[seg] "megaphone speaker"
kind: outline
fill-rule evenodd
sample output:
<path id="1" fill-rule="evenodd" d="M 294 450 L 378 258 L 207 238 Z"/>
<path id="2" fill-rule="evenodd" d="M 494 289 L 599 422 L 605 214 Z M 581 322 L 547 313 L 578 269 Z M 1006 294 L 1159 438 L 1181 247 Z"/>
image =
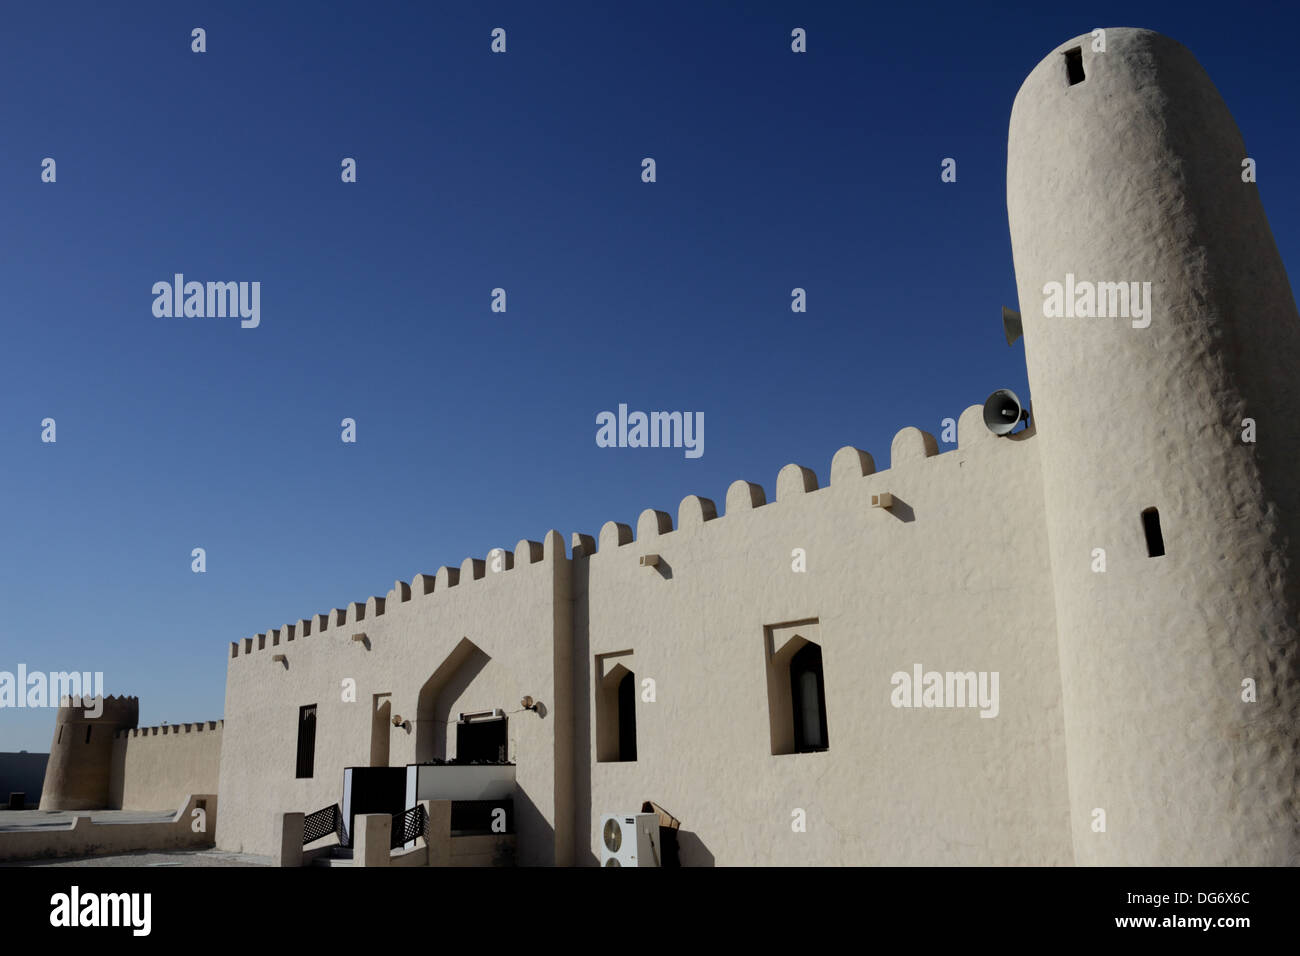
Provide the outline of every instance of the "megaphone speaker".
<path id="1" fill-rule="evenodd" d="M 1006 435 L 1012 432 L 1019 423 L 1029 417 L 1015 393 L 1008 389 L 999 389 L 991 394 L 983 405 L 983 419 L 987 428 L 996 435 Z"/>

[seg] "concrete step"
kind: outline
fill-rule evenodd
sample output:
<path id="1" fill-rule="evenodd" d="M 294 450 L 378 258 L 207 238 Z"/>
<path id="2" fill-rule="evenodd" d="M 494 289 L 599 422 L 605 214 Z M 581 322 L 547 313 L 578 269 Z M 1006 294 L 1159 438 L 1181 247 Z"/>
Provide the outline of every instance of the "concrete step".
<path id="1" fill-rule="evenodd" d="M 312 866 L 326 867 L 349 866 L 353 865 L 353 849 L 334 846 L 328 855 L 315 858 L 312 862 Z"/>

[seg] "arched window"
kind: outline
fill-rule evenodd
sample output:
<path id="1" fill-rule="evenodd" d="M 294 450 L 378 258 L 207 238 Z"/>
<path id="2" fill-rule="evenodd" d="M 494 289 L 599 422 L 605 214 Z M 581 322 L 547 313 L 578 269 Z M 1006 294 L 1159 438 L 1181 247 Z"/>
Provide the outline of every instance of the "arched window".
<path id="1" fill-rule="evenodd" d="M 636 701 L 636 683 L 634 673 L 628 670 L 618 684 L 618 761 L 637 761 L 636 723 L 635 705 Z"/>
<path id="2" fill-rule="evenodd" d="M 637 760 L 636 709 L 638 684 L 634 673 L 627 665 L 632 663 L 631 651 L 609 655 L 597 655 L 596 663 L 595 705 L 597 762 L 632 762 Z M 607 657 L 613 657 L 619 661 L 608 667 Z"/>
<path id="3" fill-rule="evenodd" d="M 809 642 L 790 659 L 791 700 L 794 731 L 795 752 L 800 753 L 828 750 L 827 722 L 821 649 L 819 645 Z"/>

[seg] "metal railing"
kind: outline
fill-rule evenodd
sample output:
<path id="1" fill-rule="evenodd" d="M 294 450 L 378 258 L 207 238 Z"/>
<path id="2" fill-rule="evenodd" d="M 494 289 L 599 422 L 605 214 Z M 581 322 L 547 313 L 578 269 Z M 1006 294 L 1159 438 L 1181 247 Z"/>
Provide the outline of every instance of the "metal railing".
<path id="1" fill-rule="evenodd" d="M 347 845 L 347 830 L 339 805 L 335 804 L 307 815 L 304 820 L 303 846 L 307 845 L 332 833 L 337 834 L 340 847 Z"/>
<path id="2" fill-rule="evenodd" d="M 428 823 L 428 818 L 423 804 L 417 805 L 393 816 L 390 841 L 390 850 L 399 848 L 405 844 L 425 835 Z"/>

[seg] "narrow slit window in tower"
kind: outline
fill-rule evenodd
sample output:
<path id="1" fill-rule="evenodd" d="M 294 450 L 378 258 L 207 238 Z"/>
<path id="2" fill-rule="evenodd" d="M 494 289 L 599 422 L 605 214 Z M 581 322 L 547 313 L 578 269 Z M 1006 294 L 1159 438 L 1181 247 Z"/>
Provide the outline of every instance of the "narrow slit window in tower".
<path id="1" fill-rule="evenodd" d="M 1142 511 L 1142 517 L 1149 557 L 1162 556 L 1166 553 L 1161 530 L 1158 510 L 1153 507 Z"/>
<path id="2" fill-rule="evenodd" d="M 86 735 L 85 742 L 89 744 L 91 737 L 92 726 L 88 724 L 86 728 Z"/>
<path id="3" fill-rule="evenodd" d="M 1085 77 L 1083 65 L 1081 48 L 1075 48 L 1065 52 L 1065 58 L 1069 85 L 1073 86 L 1084 81 Z"/>

